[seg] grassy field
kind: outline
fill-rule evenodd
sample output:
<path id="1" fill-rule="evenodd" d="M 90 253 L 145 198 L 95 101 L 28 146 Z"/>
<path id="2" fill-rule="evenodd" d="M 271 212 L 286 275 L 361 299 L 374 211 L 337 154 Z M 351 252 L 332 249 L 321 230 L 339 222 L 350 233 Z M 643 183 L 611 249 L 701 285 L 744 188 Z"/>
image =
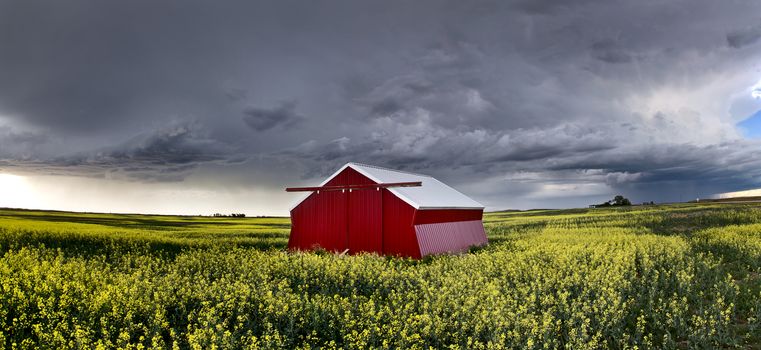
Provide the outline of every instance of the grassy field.
<path id="1" fill-rule="evenodd" d="M 484 218 L 491 245 L 460 256 L 440 256 L 417 261 L 368 255 L 343 257 L 325 253 L 293 254 L 285 252 L 289 228 L 288 218 L 219 218 L 94 214 L 9 210 L 0 210 L 0 341 L 4 348 L 194 348 L 524 348 L 528 349 L 671 348 L 761 348 L 761 203 L 733 204 L 714 203 L 605 209 L 546 210 L 491 213 Z"/>

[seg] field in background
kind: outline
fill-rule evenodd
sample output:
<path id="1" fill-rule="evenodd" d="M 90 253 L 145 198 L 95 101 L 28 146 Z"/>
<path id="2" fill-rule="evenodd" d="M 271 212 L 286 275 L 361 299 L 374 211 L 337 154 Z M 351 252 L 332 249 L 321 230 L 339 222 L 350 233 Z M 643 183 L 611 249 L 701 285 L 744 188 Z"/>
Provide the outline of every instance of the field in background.
<path id="1" fill-rule="evenodd" d="M 742 204 L 691 204 L 604 209 L 545 210 L 491 213 L 484 218 L 491 245 L 464 255 L 432 257 L 421 261 L 365 255 L 344 257 L 322 253 L 285 253 L 289 227 L 288 218 L 228 218 L 85 214 L 0 209 L 0 348 L 94 348 L 99 347 L 224 348 L 326 347 L 331 348 L 574 348 L 761 348 L 761 203 Z"/>
<path id="2" fill-rule="evenodd" d="M 99 214 L 46 211 L 0 209 L 0 246 L 4 249 L 43 245 L 48 248 L 59 248 L 68 253 L 87 254 L 99 254 L 109 251 L 121 251 L 125 249 L 137 249 L 150 255 L 175 254 L 191 248 L 231 247 L 256 248 L 261 250 L 282 249 L 286 247 L 290 230 L 290 219 L 286 217 L 246 218 L 141 215 L 133 214 Z"/>

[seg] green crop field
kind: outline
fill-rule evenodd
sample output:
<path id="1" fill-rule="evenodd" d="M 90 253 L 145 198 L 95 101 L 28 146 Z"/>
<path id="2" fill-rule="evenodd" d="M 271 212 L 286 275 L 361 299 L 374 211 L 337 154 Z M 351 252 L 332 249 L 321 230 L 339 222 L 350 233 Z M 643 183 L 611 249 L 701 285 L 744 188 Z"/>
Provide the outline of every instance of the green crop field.
<path id="1" fill-rule="evenodd" d="M 222 218 L 87 214 L 0 209 L 0 344 L 9 349 L 40 348 L 190 348 L 194 349 L 235 348 L 463 348 L 578 349 L 623 348 L 761 348 L 761 204 L 714 204 L 712 203 L 606 209 L 546 210 L 492 213 L 484 218 L 491 245 L 459 256 L 439 256 L 418 261 L 369 255 L 341 256 L 324 253 L 289 253 L 285 251 L 289 229 L 288 218 Z"/>

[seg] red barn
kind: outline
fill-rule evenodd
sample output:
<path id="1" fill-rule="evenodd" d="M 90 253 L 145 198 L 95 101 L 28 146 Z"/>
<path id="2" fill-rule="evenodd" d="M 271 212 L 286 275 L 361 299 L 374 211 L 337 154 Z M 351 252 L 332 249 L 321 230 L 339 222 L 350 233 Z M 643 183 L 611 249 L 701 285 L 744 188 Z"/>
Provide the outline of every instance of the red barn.
<path id="1" fill-rule="evenodd" d="M 327 250 L 354 254 L 362 252 L 373 252 L 384 255 L 394 255 L 417 258 L 432 254 L 467 251 L 469 247 L 485 245 L 487 240 L 482 221 L 483 205 L 430 176 L 354 163 L 348 163 L 328 178 L 319 187 L 288 188 L 287 191 L 303 191 L 311 192 L 291 210 L 292 227 L 288 247 L 292 250 L 308 250 L 320 247 Z"/>

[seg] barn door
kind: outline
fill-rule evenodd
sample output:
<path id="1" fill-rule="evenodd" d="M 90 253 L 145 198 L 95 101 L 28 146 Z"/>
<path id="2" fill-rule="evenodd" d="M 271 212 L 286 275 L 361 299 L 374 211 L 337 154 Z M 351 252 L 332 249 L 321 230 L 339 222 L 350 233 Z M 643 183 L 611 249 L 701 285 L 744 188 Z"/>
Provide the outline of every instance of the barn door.
<path id="1" fill-rule="evenodd" d="M 348 192 L 348 206 L 347 210 L 348 222 L 348 244 L 350 254 L 356 254 L 362 252 L 371 252 L 382 253 L 382 190 L 372 188 L 370 189 L 353 190 Z"/>

